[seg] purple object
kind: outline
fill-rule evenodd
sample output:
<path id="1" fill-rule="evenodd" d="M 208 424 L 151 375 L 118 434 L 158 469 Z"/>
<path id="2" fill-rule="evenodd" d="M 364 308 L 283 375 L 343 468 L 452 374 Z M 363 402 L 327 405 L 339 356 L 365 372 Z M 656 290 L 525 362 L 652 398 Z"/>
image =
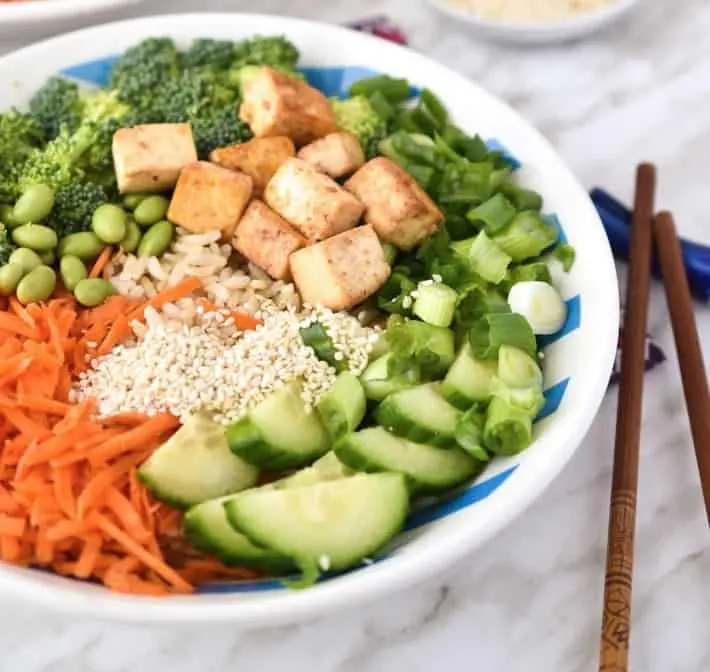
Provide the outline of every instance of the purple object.
<path id="1" fill-rule="evenodd" d="M 407 39 L 404 33 L 386 17 L 380 16 L 370 19 L 366 19 L 348 24 L 353 30 L 364 32 L 404 45 L 408 43 Z M 665 361 L 666 356 L 662 349 L 651 337 L 647 335 L 646 344 L 645 371 L 650 371 Z M 617 353 L 610 380 L 610 386 L 618 384 L 620 374 L 621 350 L 621 333 L 620 331 Z M 592 199 L 606 224 L 608 213 L 602 209 L 596 199 Z"/>

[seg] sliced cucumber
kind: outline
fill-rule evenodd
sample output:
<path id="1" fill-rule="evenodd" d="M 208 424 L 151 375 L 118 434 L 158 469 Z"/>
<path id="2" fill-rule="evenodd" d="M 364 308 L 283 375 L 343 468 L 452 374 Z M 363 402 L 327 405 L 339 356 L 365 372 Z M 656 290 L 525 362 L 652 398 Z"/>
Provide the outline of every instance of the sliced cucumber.
<path id="1" fill-rule="evenodd" d="M 370 363 L 361 376 L 361 382 L 367 398 L 374 401 L 381 401 L 390 394 L 402 390 L 415 386 L 418 382 L 415 375 L 409 374 L 398 376 L 390 377 L 388 373 L 388 364 L 391 354 L 386 354 Z"/>
<path id="2" fill-rule="evenodd" d="M 316 410 L 327 433 L 332 441 L 344 435 L 355 430 L 362 421 L 366 411 L 366 399 L 363 387 L 359 379 L 353 374 L 349 372 L 342 372 L 337 378 L 330 390 L 324 395 L 316 406 Z"/>
<path id="3" fill-rule="evenodd" d="M 446 401 L 438 392 L 435 385 L 421 385 L 414 388 L 394 393 L 387 397 L 376 410 L 374 416 L 378 424 L 394 434 L 416 442 L 445 447 L 455 446 L 455 435 L 461 412 Z"/>
<path id="4" fill-rule="evenodd" d="M 246 417 L 227 428 L 226 436 L 230 449 L 238 456 L 250 463 L 267 469 L 276 470 L 300 467 L 309 463 L 326 453 L 329 447 L 328 437 L 316 414 L 307 410 L 302 397 L 302 388 L 299 381 L 292 381 L 283 388 L 274 392 L 251 411 Z"/>
<path id="5" fill-rule="evenodd" d="M 271 550 L 254 545 L 247 537 L 233 529 L 228 521 L 224 505 L 231 497 L 224 497 L 207 501 L 192 508 L 186 514 L 184 520 L 184 530 L 187 538 L 196 549 L 218 558 L 226 565 L 241 565 L 264 570 L 274 574 L 288 574 L 297 568 L 291 560 Z"/>
<path id="6" fill-rule="evenodd" d="M 335 480 L 353 475 L 355 472 L 341 462 L 331 450 L 310 466 L 300 470 L 293 474 L 272 483 L 263 487 L 271 489 L 287 489 L 308 486 L 327 481 Z"/>
<path id="7" fill-rule="evenodd" d="M 416 494 L 434 494 L 462 484 L 474 476 L 480 469 L 480 463 L 459 449 L 443 449 L 416 443 L 394 436 L 381 427 L 373 427 L 349 435 L 337 443 L 334 450 L 338 458 L 347 465 L 356 470 L 370 472 L 398 472 L 408 477 Z"/>
<path id="8" fill-rule="evenodd" d="M 155 497 L 177 508 L 187 508 L 195 504 L 252 487 L 258 480 L 259 470 L 231 452 L 225 438 L 224 427 L 202 414 L 195 414 L 164 444 L 148 459 L 138 471 L 137 475 Z"/>
<path id="9" fill-rule="evenodd" d="M 447 400 L 462 410 L 468 409 L 475 403 L 488 401 L 492 396 L 496 383 L 497 363 L 478 360 L 474 357 L 470 346 L 467 342 L 460 351 L 454 363 L 443 380 L 442 389 L 444 395 Z"/>
<path id="10" fill-rule="evenodd" d="M 408 491 L 404 478 L 397 474 L 368 475 L 360 474 L 352 477 L 305 487 L 282 490 L 250 490 L 230 499 L 225 505 L 229 522 L 238 531 L 246 535 L 252 542 L 269 548 L 292 559 L 304 570 L 311 570 L 315 568 L 341 570 L 352 566 L 377 552 L 401 529 L 408 511 Z"/>

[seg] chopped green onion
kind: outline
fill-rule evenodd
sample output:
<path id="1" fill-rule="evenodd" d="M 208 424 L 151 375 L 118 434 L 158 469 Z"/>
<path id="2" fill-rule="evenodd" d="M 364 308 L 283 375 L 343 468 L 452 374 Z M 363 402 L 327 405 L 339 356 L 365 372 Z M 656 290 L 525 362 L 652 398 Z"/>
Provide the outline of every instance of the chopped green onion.
<path id="1" fill-rule="evenodd" d="M 477 135 L 469 136 L 457 127 L 451 124 L 447 124 L 442 132 L 442 138 L 456 153 L 462 156 L 472 163 L 477 163 L 486 161 L 489 153 L 485 142 Z"/>
<path id="2" fill-rule="evenodd" d="M 420 187 L 426 191 L 428 190 L 436 174 L 436 170 L 432 167 L 414 164 L 408 164 L 404 169 L 416 180 Z"/>
<path id="3" fill-rule="evenodd" d="M 550 270 L 547 264 L 541 261 L 537 261 L 531 263 L 515 266 L 510 268 L 506 280 L 511 285 L 521 282 L 528 281 L 537 281 L 544 282 L 548 284 L 552 284 L 552 279 Z"/>
<path id="4" fill-rule="evenodd" d="M 494 234 L 502 230 L 512 221 L 516 214 L 516 209 L 504 195 L 498 193 L 483 203 L 469 211 L 466 216 L 468 220 L 479 228 L 484 228 L 487 234 Z"/>
<path id="5" fill-rule="evenodd" d="M 421 132 L 424 130 L 418 124 L 416 119 L 415 110 L 411 108 L 405 108 L 398 111 L 394 121 L 394 127 L 399 130 L 403 130 L 409 132 Z"/>
<path id="6" fill-rule="evenodd" d="M 379 90 L 374 92 L 367 97 L 371 105 L 378 117 L 386 121 L 388 121 L 396 116 L 396 109 Z"/>
<path id="7" fill-rule="evenodd" d="M 426 323 L 441 327 L 448 327 L 452 322 L 457 300 L 457 295 L 456 291 L 444 284 L 431 282 L 431 284 L 420 283 L 416 291 L 417 295 L 412 312 Z"/>
<path id="8" fill-rule="evenodd" d="M 565 272 L 569 272 L 572 268 L 576 259 L 576 252 L 574 248 L 568 244 L 560 242 L 553 249 L 550 254 L 550 257 L 560 262 Z"/>
<path id="9" fill-rule="evenodd" d="M 505 277 L 511 258 L 494 242 L 482 230 L 473 240 L 468 251 L 467 257 L 473 269 L 480 277 L 489 282 L 495 284 L 502 282 Z M 466 241 L 452 244 L 453 249 L 463 249 L 461 243 Z"/>
<path id="10" fill-rule="evenodd" d="M 459 203 L 469 205 L 480 204 L 489 198 L 492 191 L 491 183 L 492 177 L 492 168 L 489 162 L 471 163 L 466 166 L 451 164 L 446 165 L 443 171 L 436 196 L 439 204 L 445 206 Z"/>
<path id="11" fill-rule="evenodd" d="M 542 218 L 537 212 L 525 211 L 518 214 L 506 228 L 493 236 L 493 240 L 497 243 L 499 247 L 511 257 L 514 262 L 524 261 L 536 257 L 542 252 L 556 242 L 558 238 L 558 233 L 556 227 Z"/>
<path id="12" fill-rule="evenodd" d="M 529 210 L 536 211 L 540 211 L 542 207 L 543 203 L 542 197 L 537 192 L 522 188 L 515 184 L 508 182 L 501 185 L 500 190 L 503 195 L 511 202 L 518 211 L 525 211 Z"/>
<path id="13" fill-rule="evenodd" d="M 331 338 L 328 334 L 324 326 L 319 322 L 315 322 L 307 327 L 301 327 L 299 331 L 304 345 L 311 348 L 319 359 L 334 367 L 338 371 L 342 371 L 348 369 L 348 364 L 344 358 L 338 357 L 339 352 L 336 349 Z"/>
<path id="14" fill-rule="evenodd" d="M 385 312 L 395 314 L 410 314 L 412 300 L 410 293 L 416 289 L 416 283 L 407 275 L 403 272 L 395 270 L 377 295 L 377 304 L 379 308 Z"/>
<path id="15" fill-rule="evenodd" d="M 507 456 L 516 455 L 529 446 L 532 440 L 532 417 L 523 410 L 511 404 L 499 397 L 494 397 L 488 407 L 483 434 L 484 445 L 492 454 Z"/>
<path id="16" fill-rule="evenodd" d="M 508 301 L 512 310 L 525 318 L 534 333 L 540 335 L 549 335 L 557 333 L 564 325 L 567 317 L 567 307 L 559 293 L 552 285 L 538 281 L 525 281 L 514 284 L 508 295 Z"/>
<path id="17" fill-rule="evenodd" d="M 469 341 L 475 356 L 482 359 L 492 359 L 497 358 L 500 347 L 506 345 L 517 347 L 533 357 L 537 355 L 537 346 L 534 334 L 527 320 L 521 315 L 514 313 L 493 313 L 483 317 L 472 326 L 469 331 Z"/>
<path id="18" fill-rule="evenodd" d="M 483 462 L 488 462 L 490 457 L 485 448 L 483 442 L 483 432 L 485 421 L 485 413 L 477 407 L 474 407 L 462 415 L 455 432 L 455 437 L 456 441 L 461 448 L 474 458 Z"/>
<path id="19" fill-rule="evenodd" d="M 444 105 L 430 89 L 424 88 L 420 95 L 419 101 L 414 111 L 414 116 L 420 127 L 432 134 L 443 130 L 448 120 L 448 114 Z"/>
<path id="20" fill-rule="evenodd" d="M 493 392 L 494 397 L 505 401 L 512 406 L 518 408 L 528 414 L 530 418 L 534 419 L 542 408 L 544 404 L 544 394 L 541 386 L 535 386 L 524 388 L 509 388 L 501 386 Z"/>
<path id="21" fill-rule="evenodd" d="M 362 95 L 368 98 L 376 92 L 378 92 L 390 103 L 396 104 L 406 101 L 410 96 L 410 86 L 408 81 L 403 78 L 396 78 L 386 75 L 379 75 L 373 77 L 362 79 L 353 83 L 350 87 L 349 92 L 350 97 Z"/>
<path id="22" fill-rule="evenodd" d="M 515 347 L 507 345 L 502 345 L 499 350 L 498 357 L 498 377 L 503 384 L 509 388 L 542 388 L 543 380 L 540 368 L 536 360 L 525 352 Z"/>
<path id="23" fill-rule="evenodd" d="M 380 241 L 384 257 L 386 262 L 391 266 L 393 265 L 396 259 L 398 253 L 398 249 L 395 246 L 388 242 Z"/>
<path id="24" fill-rule="evenodd" d="M 494 290 L 485 288 L 479 285 L 471 285 L 459 292 L 458 304 L 455 313 L 455 320 L 457 325 L 466 328 L 470 327 L 487 314 L 494 313 L 508 313 L 510 309 L 506 300 Z"/>

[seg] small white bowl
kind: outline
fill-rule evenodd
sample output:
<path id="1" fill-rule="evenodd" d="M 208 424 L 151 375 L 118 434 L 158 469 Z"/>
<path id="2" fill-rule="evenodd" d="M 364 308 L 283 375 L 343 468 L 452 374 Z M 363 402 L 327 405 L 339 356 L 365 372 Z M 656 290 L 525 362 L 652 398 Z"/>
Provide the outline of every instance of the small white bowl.
<path id="1" fill-rule="evenodd" d="M 60 32 L 79 27 L 97 17 L 105 18 L 108 13 L 119 8 L 137 4 L 144 0 L 29 0 L 22 2 L 0 3 L 0 37 L 19 41 Z"/>
<path id="2" fill-rule="evenodd" d="M 433 8 L 450 18 L 465 25 L 468 31 L 475 36 L 486 40 L 523 45 L 538 45 L 565 42 L 580 39 L 600 30 L 620 20 L 639 4 L 640 0 L 617 0 L 612 4 L 596 10 L 576 15 L 571 18 L 540 22 L 514 21 L 502 21 L 486 18 L 456 6 L 449 0 L 426 0 Z"/>

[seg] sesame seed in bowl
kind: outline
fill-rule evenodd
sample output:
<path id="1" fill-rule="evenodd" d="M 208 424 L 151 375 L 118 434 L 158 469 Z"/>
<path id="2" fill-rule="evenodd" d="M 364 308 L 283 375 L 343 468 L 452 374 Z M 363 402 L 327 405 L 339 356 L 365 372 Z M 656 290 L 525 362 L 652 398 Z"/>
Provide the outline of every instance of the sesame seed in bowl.
<path id="1" fill-rule="evenodd" d="M 542 45 L 577 40 L 593 34 L 625 18 L 642 0 L 543 0 L 531 2 L 527 0 L 426 0 L 433 8 L 465 29 L 475 37 L 496 42 L 525 45 Z"/>

